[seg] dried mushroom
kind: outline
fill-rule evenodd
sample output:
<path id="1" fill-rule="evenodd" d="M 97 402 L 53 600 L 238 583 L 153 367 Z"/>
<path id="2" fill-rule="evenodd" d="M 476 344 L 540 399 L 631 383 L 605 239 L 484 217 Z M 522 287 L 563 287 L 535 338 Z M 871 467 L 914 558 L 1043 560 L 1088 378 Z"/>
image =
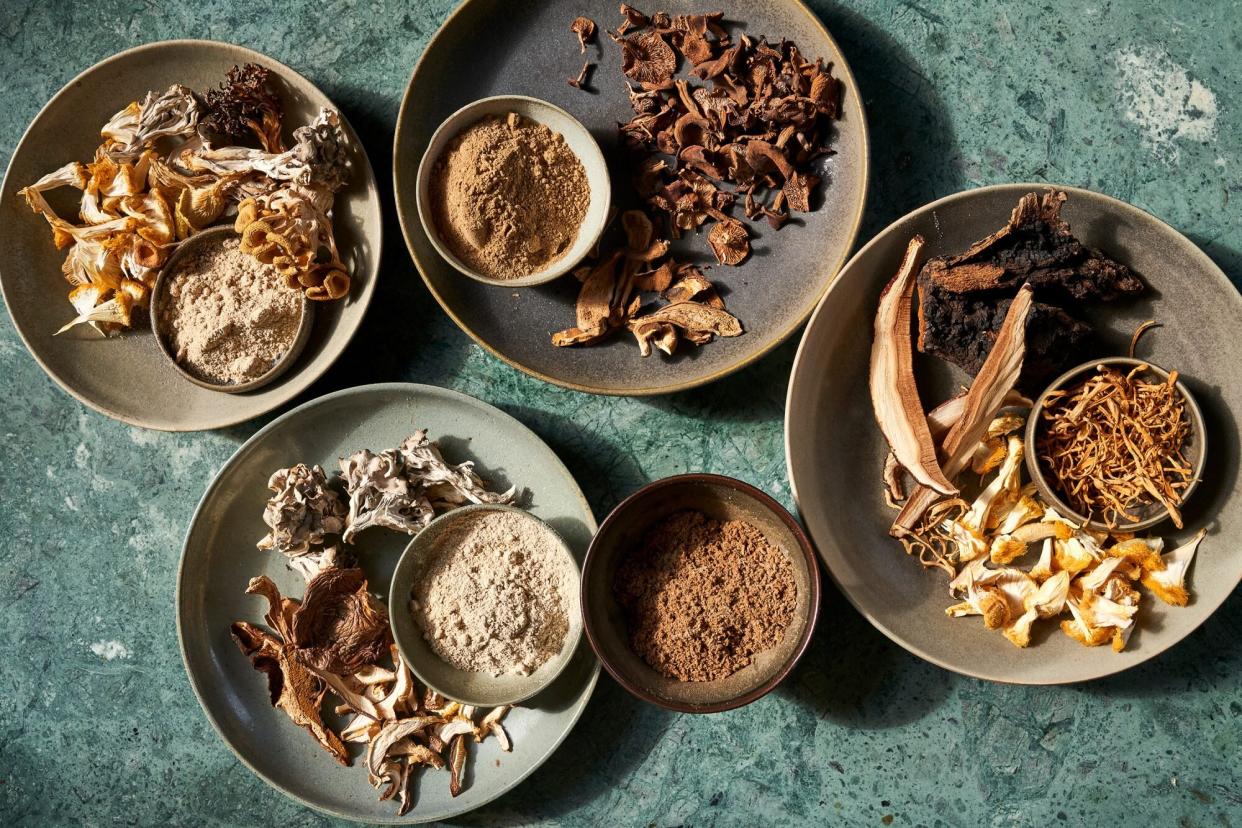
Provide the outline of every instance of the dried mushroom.
<path id="1" fill-rule="evenodd" d="M 870 359 L 870 391 L 877 422 L 897 462 L 921 485 L 927 486 L 947 497 L 955 496 L 958 490 L 945 476 L 937 460 L 936 451 L 919 396 L 914 374 L 913 348 L 910 334 L 915 273 L 924 240 L 917 235 L 911 239 L 899 270 L 882 292 L 874 324 L 874 335 Z"/>
<path id="2" fill-rule="evenodd" d="M 243 654 L 250 660 L 253 667 L 266 675 L 272 705 L 284 711 L 294 723 L 307 729 L 321 746 L 343 765 L 350 764 L 344 745 L 334 732 L 324 724 L 319 712 L 326 689 L 322 682 L 294 657 L 292 628 L 293 618 L 299 607 L 298 602 L 281 596 L 274 583 L 264 576 L 251 579 L 246 593 L 263 595 L 270 603 L 265 618 L 272 632 L 243 621 L 234 622 L 230 632 Z"/>
<path id="3" fill-rule="evenodd" d="M 356 534 L 372 526 L 380 526 L 413 535 L 430 523 L 434 516 L 431 504 L 406 478 L 403 460 L 398 450 L 387 450 L 377 455 L 368 450 L 363 449 L 340 461 L 340 469 L 349 499 L 349 504 L 343 540 L 350 544 Z"/>
<path id="4" fill-rule="evenodd" d="M 269 479 L 267 488 L 274 493 L 266 503 L 262 519 L 271 531 L 256 544 L 260 550 L 273 550 L 292 559 L 322 551 L 329 535 L 339 534 L 343 531 L 346 508 L 337 492 L 330 487 L 322 467 L 299 464 L 292 467 L 278 470 Z"/>
<path id="5" fill-rule="evenodd" d="M 577 35 L 581 53 L 585 55 L 587 44 L 593 41 L 596 31 L 596 25 L 591 19 L 581 16 L 576 18 L 570 25 L 570 31 Z"/>
<path id="6" fill-rule="evenodd" d="M 410 534 L 416 533 L 433 519 L 437 508 L 442 510 L 470 503 L 512 503 L 516 492 L 514 488 L 499 493 L 488 490 L 469 461 L 455 465 L 446 462 L 435 444 L 427 438 L 426 430 L 417 430 L 399 446 L 376 455 L 365 449 L 340 461 L 341 472 L 349 498 L 349 508 L 343 540 L 349 544 L 357 533 L 374 524 Z"/>
<path id="7" fill-rule="evenodd" d="M 368 593 L 366 575 L 358 568 L 330 568 L 316 575 L 307 585 L 302 604 L 291 616 L 296 657 L 305 664 L 318 670 L 344 675 L 355 673 L 377 662 L 391 645 L 387 611 L 382 604 Z"/>
<path id="8" fill-rule="evenodd" d="M 283 109 L 279 98 L 268 86 L 272 71 L 264 67 L 249 63 L 242 66 L 234 66 L 228 71 L 226 80 L 216 89 L 205 92 L 206 115 L 201 122 L 210 138 L 223 138 L 234 144 L 249 139 L 257 140 L 266 152 L 278 153 L 284 150 L 281 135 Z"/>

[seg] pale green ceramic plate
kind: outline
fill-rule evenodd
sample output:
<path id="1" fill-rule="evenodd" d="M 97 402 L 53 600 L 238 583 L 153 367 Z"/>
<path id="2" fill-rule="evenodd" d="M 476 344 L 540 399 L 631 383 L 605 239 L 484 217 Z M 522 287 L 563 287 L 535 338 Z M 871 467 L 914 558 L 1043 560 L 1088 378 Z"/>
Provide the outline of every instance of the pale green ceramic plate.
<path id="1" fill-rule="evenodd" d="M 379 802 L 362 766 L 342 767 L 281 712 L 271 708 L 264 678 L 252 669 L 229 636 L 229 625 L 238 618 L 261 624 L 263 601 L 244 592 L 250 577 L 267 573 L 286 594 L 299 598 L 305 587 L 301 577 L 287 570 L 279 556 L 257 550 L 253 544 L 267 531 L 261 518 L 271 472 L 298 462 L 319 463 L 329 473 L 337 469 L 337 459 L 362 447 L 377 450 L 395 446 L 417 428 L 426 428 L 451 463 L 474 459 L 481 474 L 496 487 L 517 486 L 528 490 L 522 505 L 557 529 L 580 563 L 596 527 L 590 508 L 568 470 L 536 434 L 502 411 L 458 392 L 414 384 L 380 384 L 349 389 L 318 398 L 278 418 L 244 444 L 222 469 L 204 494 L 187 533 L 178 579 L 177 622 L 183 657 L 190 681 L 210 721 L 226 743 L 248 767 L 277 789 L 313 808 L 337 816 L 367 822 L 410 823 L 451 818 L 482 805 L 515 786 L 538 767 L 566 737 L 586 705 L 600 669 L 585 640 L 569 666 L 551 686 L 506 716 L 505 726 L 513 741 L 513 753 L 502 753 L 493 739 L 473 748 L 467 789 L 456 799 L 449 797 L 447 772 L 426 771 L 417 786 L 417 805 L 405 818 L 396 818 L 394 802 Z M 374 528 L 360 534 L 355 548 L 372 590 L 385 597 L 395 563 L 410 537 Z"/>
<path id="2" fill-rule="evenodd" d="M 1208 256 L 1176 230 L 1142 210 L 1097 193 L 1062 186 L 1070 194 L 1063 213 L 1078 238 L 1130 265 L 1152 288 L 1143 299 L 1104 309 L 1079 309 L 1099 330 L 1103 353 L 1124 354 L 1134 328 L 1145 319 L 1157 319 L 1165 326 L 1144 336 L 1136 356 L 1179 371 L 1202 408 L 1212 449 L 1203 482 L 1185 508 L 1186 529 L 1177 533 L 1169 523 L 1156 528 L 1172 549 L 1202 527 L 1209 529 L 1188 574 L 1191 604 L 1183 609 L 1164 605 L 1147 592 L 1140 606 L 1138 626 L 1123 654 L 1079 645 L 1048 621 L 1038 623 L 1031 647 L 1021 650 L 974 618 L 948 619 L 943 610 L 952 603 L 944 574 L 924 570 L 886 533 L 895 513 L 884 505 L 880 475 L 887 447 L 874 422 L 867 381 L 872 322 L 879 293 L 895 271 L 912 234 L 924 235 L 928 257 L 959 251 L 1002 226 L 1023 193 L 1046 189 L 1047 184 L 1010 184 L 959 193 L 916 210 L 886 228 L 848 263 L 809 322 L 794 365 L 787 399 L 786 448 L 792 491 L 814 543 L 843 594 L 882 632 L 913 653 L 947 669 L 989 680 L 1026 684 L 1068 683 L 1107 676 L 1146 661 L 1185 638 L 1224 602 L 1242 578 L 1242 494 L 1238 473 L 1242 383 L 1235 347 L 1242 297 Z M 965 374 L 929 357 L 915 363 L 928 407 L 969 381 Z M 1070 360 L 1076 363 L 1101 354 L 1082 353 Z"/>

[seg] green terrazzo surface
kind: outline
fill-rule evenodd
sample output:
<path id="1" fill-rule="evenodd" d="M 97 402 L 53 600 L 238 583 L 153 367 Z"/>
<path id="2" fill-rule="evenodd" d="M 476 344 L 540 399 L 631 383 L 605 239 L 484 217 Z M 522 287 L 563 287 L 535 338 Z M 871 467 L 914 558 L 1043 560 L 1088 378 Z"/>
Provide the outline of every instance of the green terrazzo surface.
<path id="1" fill-rule="evenodd" d="M 470 824 L 575 824 L 1242 825 L 1242 603 L 1236 596 L 1190 638 L 1153 662 L 1116 678 L 1072 688 L 1018 688 L 961 678 L 918 661 L 872 629 L 829 586 L 816 640 L 798 670 L 780 690 L 746 709 L 709 717 L 677 716 L 636 702 L 605 676 L 569 743 L 518 790 L 461 820 Z M 6 401 L 0 443 L 0 821 L 5 825 L 319 825 L 331 822 L 273 791 L 237 762 L 206 722 L 184 676 L 174 626 L 174 577 L 182 534 L 200 493 L 223 462 L 262 421 L 214 433 L 169 435 L 128 428 L 83 408 L 42 375 L 4 315 L 0 317 L 0 388 Z M 1238 4 L 890 2 L 812 3 L 842 46 L 863 88 L 873 136 L 873 180 L 862 240 L 911 208 L 966 187 L 1014 180 L 1047 180 L 1095 188 L 1151 211 L 1195 239 L 1237 281 L 1242 275 L 1242 12 Z M 373 381 L 408 380 L 452 387 L 494 403 L 537 431 L 575 472 L 599 516 L 644 481 L 688 470 L 740 476 L 790 503 L 783 459 L 782 408 L 794 343 L 733 378 L 694 392 L 653 400 L 594 398 L 544 385 L 485 355 L 441 313 L 412 270 L 386 194 L 387 246 L 376 302 L 347 354 L 306 397 Z M 249 45 L 287 63 L 324 88 L 359 130 L 387 192 L 391 131 L 403 86 L 424 44 L 450 10 L 449 2 L 280 2 L 272 9 L 189 2 L 40 3 L 0 0 L 0 151 L 6 161 L 27 123 L 59 87 L 86 66 L 128 46 L 164 38 L 207 37 Z"/>

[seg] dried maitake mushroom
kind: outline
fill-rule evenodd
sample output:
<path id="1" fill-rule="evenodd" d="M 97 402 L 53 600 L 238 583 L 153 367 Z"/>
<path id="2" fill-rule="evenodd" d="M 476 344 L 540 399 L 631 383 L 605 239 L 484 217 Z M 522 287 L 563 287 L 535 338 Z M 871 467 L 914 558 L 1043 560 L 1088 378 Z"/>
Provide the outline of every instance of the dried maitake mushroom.
<path id="1" fill-rule="evenodd" d="M 356 534 L 371 526 L 381 526 L 400 532 L 414 534 L 431 522 L 435 514 L 430 502 L 406 477 L 403 459 L 398 451 L 390 449 L 379 454 L 363 449 L 340 461 L 341 474 L 349 497 L 348 514 L 342 540 L 350 544 Z"/>
<path id="2" fill-rule="evenodd" d="M 265 506 L 263 520 L 271 531 L 257 543 L 259 549 L 276 551 L 289 558 L 288 564 L 309 579 L 327 563 L 335 562 L 337 553 L 334 548 L 325 549 L 328 536 L 343 532 L 346 508 L 337 492 L 329 487 L 324 471 L 320 466 L 297 465 L 279 470 L 269 478 L 268 488 L 274 493 Z"/>
<path id="3" fill-rule="evenodd" d="M 432 521 L 437 507 L 443 509 L 470 503 L 509 503 L 513 501 L 515 488 L 499 494 L 487 490 L 484 482 L 474 471 L 472 462 L 451 465 L 444 460 L 437 446 L 427 438 L 426 430 L 419 430 L 406 439 L 399 447 L 376 454 L 364 449 L 340 461 L 341 471 L 349 498 L 349 511 L 343 538 L 348 543 L 359 532 L 373 524 L 413 535 Z"/>

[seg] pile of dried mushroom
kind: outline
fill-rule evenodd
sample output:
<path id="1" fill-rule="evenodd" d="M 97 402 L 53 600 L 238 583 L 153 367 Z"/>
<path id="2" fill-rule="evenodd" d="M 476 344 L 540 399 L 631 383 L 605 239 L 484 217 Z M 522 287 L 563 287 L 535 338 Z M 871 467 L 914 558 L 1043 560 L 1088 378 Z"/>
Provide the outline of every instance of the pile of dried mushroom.
<path id="1" fill-rule="evenodd" d="M 816 160 L 831 153 L 832 122 L 839 116 L 840 84 L 821 61 L 808 61 L 789 40 L 772 47 L 765 39 L 742 35 L 735 41 L 725 28 L 721 11 L 694 15 L 645 14 L 622 3 L 622 23 L 607 35 L 618 44 L 633 117 L 619 129 L 628 154 L 635 193 L 661 225 L 657 231 L 645 212 L 627 212 L 628 250 L 604 255 L 599 263 L 583 272 L 576 327 L 553 336 L 554 345 L 591 345 L 624 328 L 634 334 L 645 357 L 653 345 L 670 355 L 681 338 L 698 345 L 718 336 L 737 336 L 743 331 L 738 320 L 726 311 L 718 293 L 695 267 L 670 260 L 656 266 L 668 253 L 669 241 L 711 223 L 706 240 L 719 265 L 740 265 L 749 256 L 751 233 L 745 223 L 729 213 L 740 198 L 746 219 L 764 218 L 778 230 L 794 211 L 810 212 L 819 176 L 810 171 Z M 592 21 L 580 17 L 570 25 L 583 51 L 597 29 Z M 687 271 L 706 287 L 689 294 L 674 279 Z M 654 294 L 655 307 L 644 312 L 638 293 Z M 572 85 L 583 87 L 590 68 L 589 62 Z M 675 77 L 681 65 L 687 66 L 686 77 Z M 637 239 L 633 226 L 643 227 Z"/>
<path id="2" fill-rule="evenodd" d="M 981 616 L 989 629 L 999 629 L 1015 646 L 1029 647 L 1037 619 L 1063 617 L 1061 628 L 1069 636 L 1089 647 L 1107 643 L 1122 651 L 1134 629 L 1141 595 L 1134 585 L 1140 583 L 1166 603 L 1183 607 L 1189 600 L 1185 575 L 1204 533 L 1165 555 L 1162 539 L 1089 531 L 1040 501 L 1034 485 L 1023 481 L 1023 410 L 1031 404 L 1013 390 L 1023 372 L 1028 322 L 1034 302 L 1031 284 L 1022 285 L 1006 309 L 1001 326 L 969 389 L 926 413 L 919 398 L 912 358 L 912 323 L 915 281 L 924 241 L 916 236 L 911 242 L 898 272 L 882 293 L 875 321 L 870 373 L 871 394 L 877 421 L 891 449 L 884 473 L 887 500 L 899 511 L 890 532 L 927 567 L 943 569 L 950 577 L 949 590 L 957 601 L 945 611 L 952 617 Z"/>
<path id="3" fill-rule="evenodd" d="M 231 625 L 232 636 L 256 670 L 266 674 L 272 703 L 304 728 L 342 765 L 352 764 L 345 743 L 366 744 L 365 761 L 369 780 L 384 800 L 397 797 L 401 815 L 413 807 L 413 775 L 420 766 L 450 769 L 449 792 L 455 797 L 463 789 L 468 741 L 481 742 L 491 734 L 505 752 L 512 748 L 501 723 L 508 706 L 481 712 L 443 698 L 428 688 L 420 690 L 392 642 L 386 605 L 368 591 L 366 577 L 346 549 L 363 530 L 374 525 L 413 535 L 438 513 L 468 503 L 509 503 L 515 492 L 491 493 L 469 463 L 449 464 L 420 429 L 396 447 L 376 454 L 364 449 L 340 460 L 342 495 L 320 467 L 301 464 L 273 473 L 263 518 L 270 530 L 257 546 L 283 554 L 289 567 L 308 580 L 302 601 L 283 596 L 267 576 L 252 578 L 246 592 L 267 598 L 266 628 L 242 620 Z M 337 730 L 325 723 L 319 709 L 328 693 L 339 700 L 333 711 L 352 718 Z"/>
<path id="4" fill-rule="evenodd" d="M 283 113 L 279 99 L 269 87 L 270 71 L 255 64 L 232 68 L 221 87 L 201 95 L 179 84 L 131 103 L 101 128 L 102 141 L 90 163 L 71 162 L 21 190 L 29 206 L 49 222 L 57 248 L 69 250 L 61 271 L 71 287 L 69 298 L 77 315 L 57 333 L 86 322 L 108 335 L 133 326 L 136 313 L 146 306 L 157 274 L 178 244 L 236 209 L 235 226 L 245 252 L 276 268 L 290 286 L 303 289 L 310 299 L 329 300 L 347 296 L 350 282 L 333 237 L 331 214 L 334 195 L 348 179 L 347 141 L 337 112 L 323 108 L 311 123 L 293 130 L 293 146 L 286 148 L 282 141 Z M 44 195 L 63 186 L 80 190 L 77 224 L 57 214 Z"/>

